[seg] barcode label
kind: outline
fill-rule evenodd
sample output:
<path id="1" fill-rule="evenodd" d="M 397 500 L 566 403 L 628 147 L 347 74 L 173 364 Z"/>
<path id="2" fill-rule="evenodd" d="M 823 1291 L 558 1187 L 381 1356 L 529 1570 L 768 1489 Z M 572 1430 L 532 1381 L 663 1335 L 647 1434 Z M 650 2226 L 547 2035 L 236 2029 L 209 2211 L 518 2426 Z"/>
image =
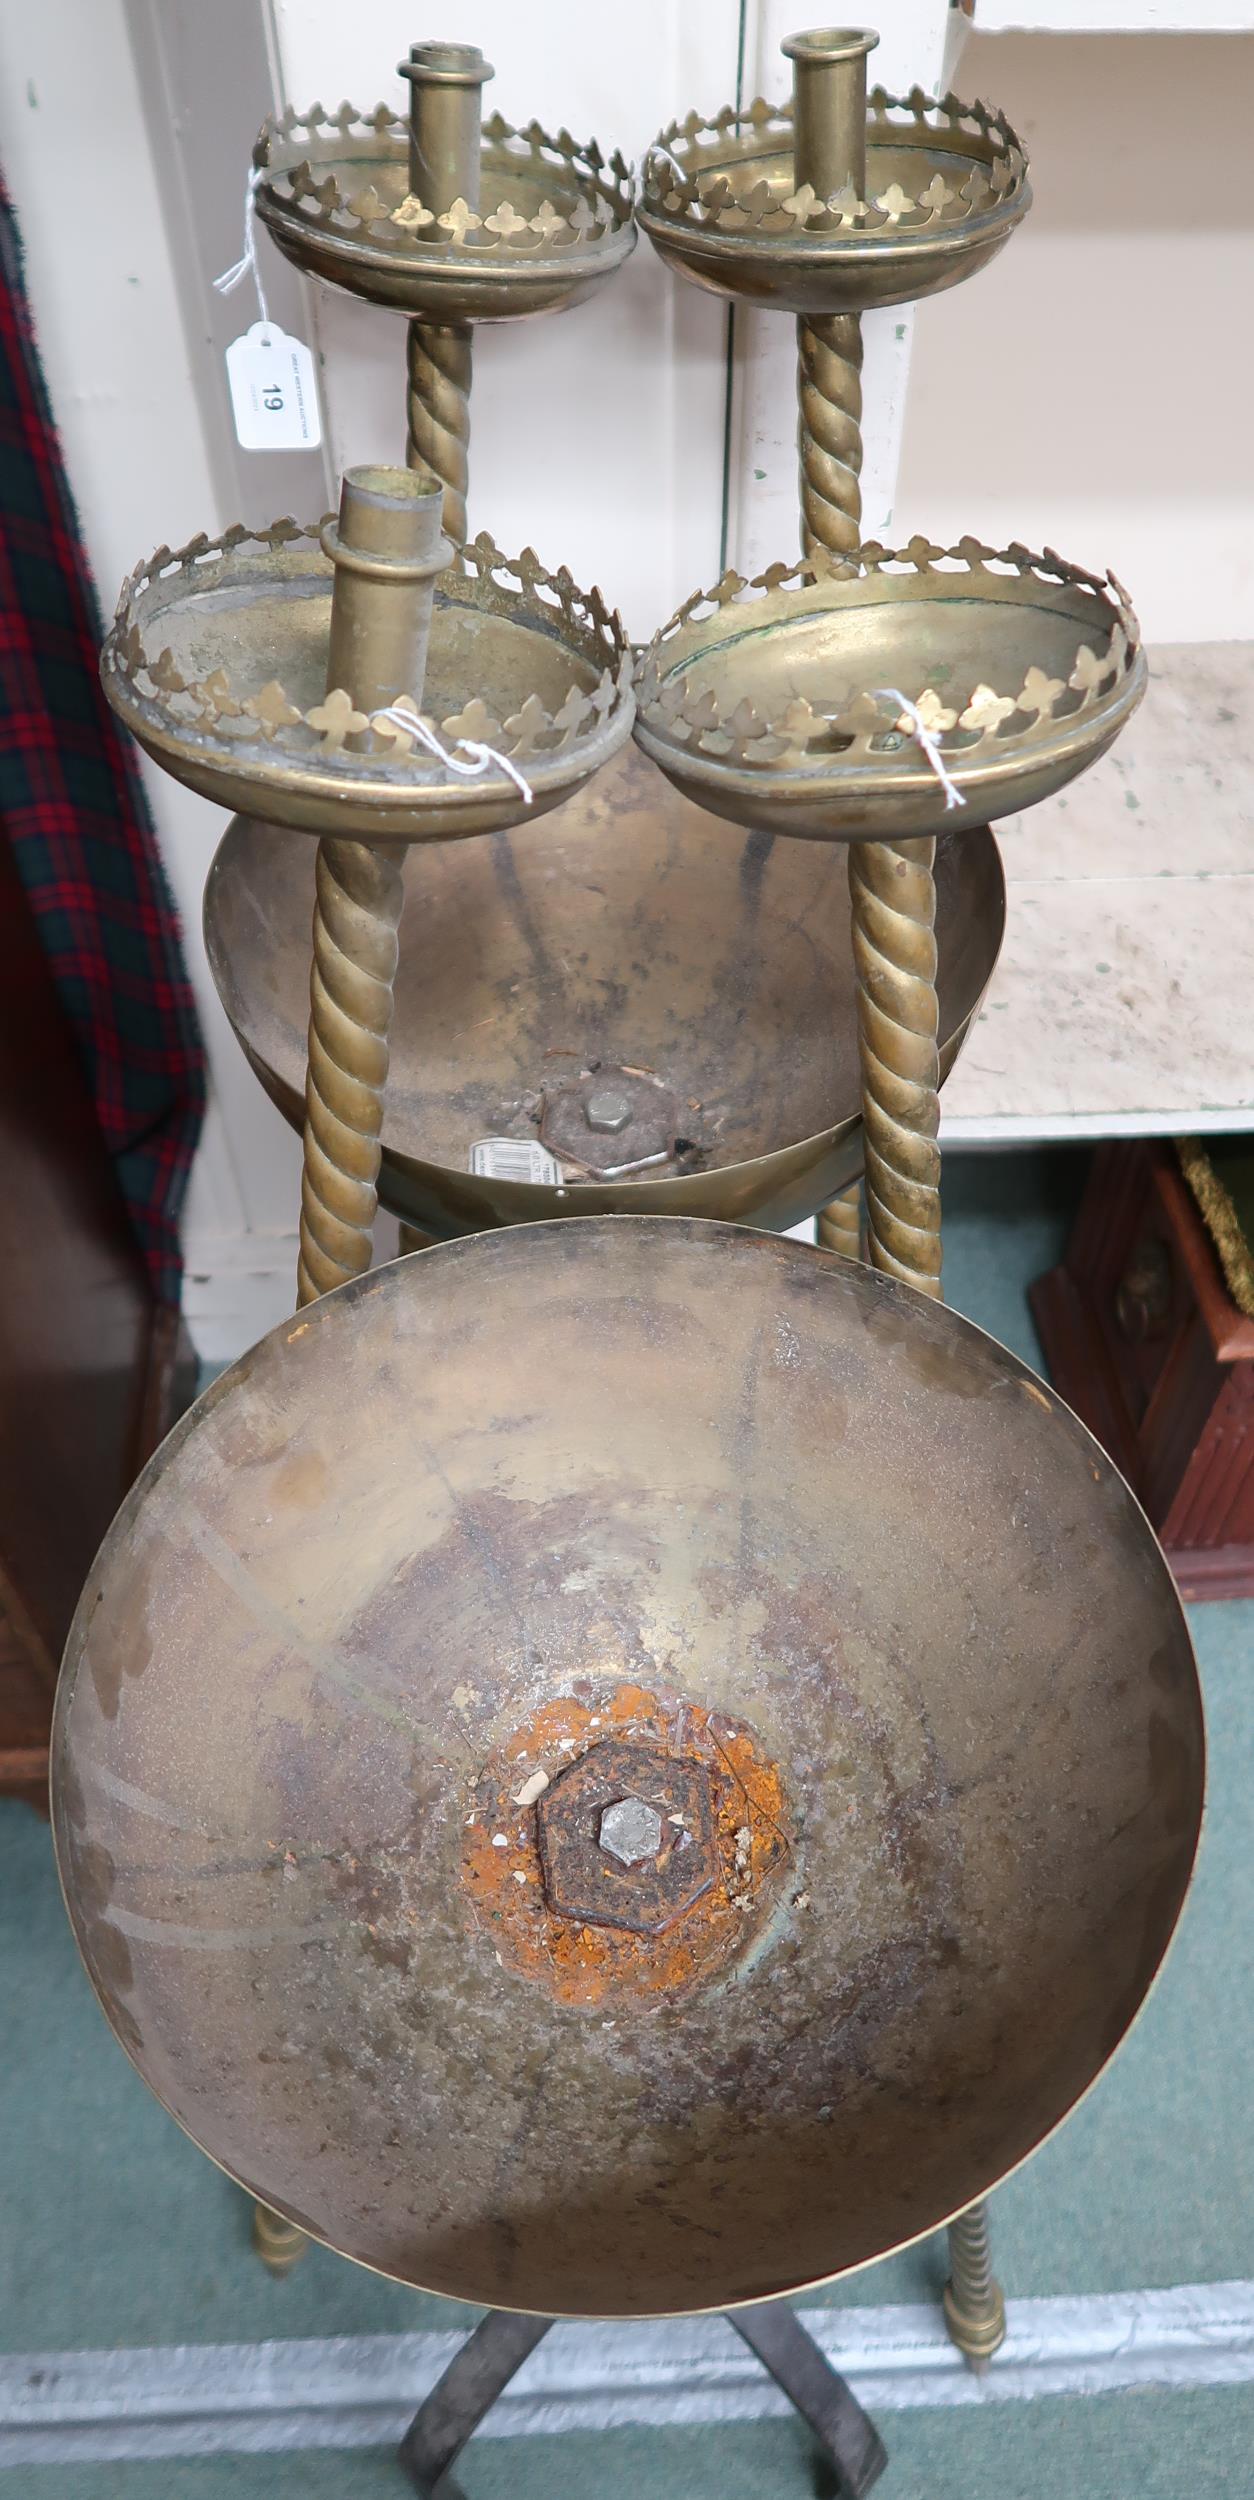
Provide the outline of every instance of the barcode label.
<path id="1" fill-rule="evenodd" d="M 470 1151 L 469 1168 L 473 1175 L 499 1180 L 549 1186 L 561 1183 L 561 1169 L 556 1159 L 539 1141 L 498 1137 L 482 1139 L 473 1144 Z"/>

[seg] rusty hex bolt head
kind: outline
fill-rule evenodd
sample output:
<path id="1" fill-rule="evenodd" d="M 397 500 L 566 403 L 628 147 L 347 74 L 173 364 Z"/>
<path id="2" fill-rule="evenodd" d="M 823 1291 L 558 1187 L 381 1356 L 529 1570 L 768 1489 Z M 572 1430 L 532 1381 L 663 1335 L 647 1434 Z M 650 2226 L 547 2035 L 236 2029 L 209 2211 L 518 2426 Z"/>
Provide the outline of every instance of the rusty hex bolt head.
<path id="1" fill-rule="evenodd" d="M 589 1094 L 585 1103 L 585 1118 L 589 1128 L 601 1134 L 618 1134 L 628 1126 L 632 1116 L 632 1105 L 629 1097 L 619 1089 L 606 1087 Z"/>
<path id="2" fill-rule="evenodd" d="M 598 1837 L 600 1847 L 627 1867 L 657 1855 L 662 1846 L 664 1831 L 663 1819 L 655 1807 L 636 1797 L 625 1797 L 604 1808 L 601 1814 Z"/>
<path id="3" fill-rule="evenodd" d="M 554 1779 L 537 1804 L 537 1828 L 547 1901 L 555 1914 L 581 1923 L 623 1929 L 642 1935 L 661 1935 L 712 1887 L 720 1871 L 713 1796 L 708 1775 L 699 1762 L 625 1739 L 609 1739 L 595 1746 Z"/>

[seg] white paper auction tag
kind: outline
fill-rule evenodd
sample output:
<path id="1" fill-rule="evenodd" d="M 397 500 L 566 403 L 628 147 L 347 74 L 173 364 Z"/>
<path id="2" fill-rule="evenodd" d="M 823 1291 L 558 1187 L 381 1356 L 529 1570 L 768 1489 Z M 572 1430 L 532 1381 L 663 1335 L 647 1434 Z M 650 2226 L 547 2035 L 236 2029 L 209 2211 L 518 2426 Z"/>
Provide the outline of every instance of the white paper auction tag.
<path id="1" fill-rule="evenodd" d="M 245 450 L 287 450 L 316 447 L 321 442 L 321 422 L 311 349 L 272 322 L 260 320 L 227 348 L 225 358 L 237 440 Z"/>
<path id="2" fill-rule="evenodd" d="M 496 1137 L 478 1140 L 471 1146 L 469 1164 L 470 1172 L 479 1177 L 549 1186 L 560 1184 L 561 1166 L 539 1141 Z"/>

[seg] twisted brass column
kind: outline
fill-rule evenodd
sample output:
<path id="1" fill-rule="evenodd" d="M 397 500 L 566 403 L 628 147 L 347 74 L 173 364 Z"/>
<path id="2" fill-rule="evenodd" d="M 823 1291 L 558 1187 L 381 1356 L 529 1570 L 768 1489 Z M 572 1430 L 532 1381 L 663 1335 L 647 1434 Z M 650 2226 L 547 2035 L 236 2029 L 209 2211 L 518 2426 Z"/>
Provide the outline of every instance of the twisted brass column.
<path id="1" fill-rule="evenodd" d="M 350 839 L 323 838 L 317 853 L 297 1293 L 298 1309 L 370 1267 L 403 889 L 401 850 Z M 361 736 L 369 715 L 405 696 L 422 703 L 435 574 L 452 553 L 441 539 L 439 486 L 428 473 L 364 466 L 344 473 L 338 519 L 324 524 L 321 544 L 335 567 L 327 661 L 327 693 L 348 699 Z M 259 2201 L 253 2211 L 253 2248 L 273 2274 L 286 2274 L 304 2253 L 306 2234 Z"/>
<path id="2" fill-rule="evenodd" d="M 862 341 L 860 317 L 855 314 L 798 320 L 798 438 L 802 551 L 824 548 L 837 555 L 856 555 L 861 537 L 862 394 L 861 389 Z M 820 1210 L 816 1230 L 820 1245 L 856 1258 L 862 1254 L 856 1208 L 851 1218 L 845 1193 Z"/>
<path id="3" fill-rule="evenodd" d="M 975 2370 L 982 2370 L 1004 2341 L 1006 2330 L 1004 2299 L 992 2271 L 988 2204 L 983 2199 L 949 2225 L 950 2278 L 944 2293 L 944 2311 L 950 2334 Z"/>
<path id="4" fill-rule="evenodd" d="M 459 204 L 477 214 L 480 204 L 481 138 L 481 90 L 493 71 L 476 45 L 427 40 L 410 46 L 409 59 L 398 67 L 410 88 L 409 189 L 433 217 L 445 216 Z M 431 470 L 444 488 L 443 527 L 456 547 L 466 544 L 472 338 L 470 324 L 410 320 L 407 330 L 407 466 Z"/>
<path id="5" fill-rule="evenodd" d="M 437 325 L 413 318 L 408 325 L 407 366 L 407 428 L 406 461 L 409 468 L 427 468 L 438 477 L 444 489 L 443 529 L 456 546 L 464 546 L 467 536 L 467 505 L 472 367 L 472 332 L 470 324 Z"/>
<path id="6" fill-rule="evenodd" d="M 816 1221 L 816 1234 L 818 1245 L 854 1260 L 862 1259 L 861 1185 L 855 1181 L 836 1195 L 820 1212 Z"/>
<path id="7" fill-rule="evenodd" d="M 900 842 L 854 842 L 849 848 L 853 948 L 856 974 L 869 1259 L 872 1265 L 940 1298 L 940 1179 L 935 919 L 934 838 Z"/>
<path id="8" fill-rule="evenodd" d="M 799 319 L 797 385 L 802 547 L 806 553 L 820 546 L 837 555 L 856 555 L 861 541 L 862 390 L 861 381 L 863 350 L 860 317 L 855 313 Z"/>
<path id="9" fill-rule="evenodd" d="M 323 840 L 317 858 L 298 1281 L 298 1308 L 370 1266 L 381 1151 L 381 1128 L 403 891 L 400 857 L 368 844 L 343 840 Z"/>

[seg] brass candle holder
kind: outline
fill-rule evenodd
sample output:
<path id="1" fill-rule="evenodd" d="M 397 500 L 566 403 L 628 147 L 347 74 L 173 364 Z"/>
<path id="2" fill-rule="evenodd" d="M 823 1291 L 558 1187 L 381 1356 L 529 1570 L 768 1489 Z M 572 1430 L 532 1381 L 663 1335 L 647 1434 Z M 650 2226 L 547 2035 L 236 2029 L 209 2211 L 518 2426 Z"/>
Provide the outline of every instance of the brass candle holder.
<path id="1" fill-rule="evenodd" d="M 646 155 L 639 221 L 665 260 L 703 288 L 796 315 L 801 562 L 747 581 L 734 573 L 688 601 L 652 641 L 641 675 L 638 742 L 686 795 L 737 823 L 847 845 L 857 980 L 869 1259 L 875 1267 L 938 1297 L 942 1262 L 935 864 L 937 834 L 1042 799 L 1102 754 L 1143 694 L 1147 672 L 1133 615 L 1118 585 L 1017 546 L 1001 552 L 969 538 L 949 550 L 918 538 L 900 552 L 861 542 L 861 313 L 932 294 L 976 272 L 1000 249 L 1031 202 L 1025 155 L 1004 116 L 946 98 L 866 92 L 873 31 L 831 27 L 788 38 L 792 101 L 673 122 Z M 951 2235 L 950 2330 L 974 2362 L 998 2347 L 1005 2324 L 982 2211 Z M 838 1199 L 820 1216 L 819 1239 L 853 1250 L 857 1215 Z"/>
<path id="2" fill-rule="evenodd" d="M 497 114 L 482 122 L 482 88 L 494 73 L 477 46 L 434 40 L 415 44 L 399 69 L 411 89 L 408 119 L 381 105 L 367 115 L 346 104 L 330 115 L 319 105 L 266 123 L 254 152 L 257 211 L 279 248 L 298 268 L 362 299 L 408 316 L 406 461 L 436 474 L 444 489 L 444 528 L 456 546 L 466 541 L 473 327 L 479 321 L 501 322 L 566 309 L 589 295 L 621 266 L 636 242 L 629 168 L 616 151 L 607 162 L 595 142 L 578 145 L 564 129 L 553 139 L 534 120 L 519 131 Z"/>
<path id="3" fill-rule="evenodd" d="M 490 1224 L 609 1212 L 693 1213 L 786 1227 L 813 1215 L 861 1172 L 853 967 L 843 935 L 818 947 L 819 997 L 797 984 L 795 931 L 819 915 L 817 866 L 718 845 L 708 821 L 621 762 L 613 788 L 614 830 L 607 841 L 609 792 L 569 806 L 537 835 L 529 819 L 506 878 L 498 861 L 409 856 L 401 873 L 411 903 L 392 1034 L 392 1080 L 382 1118 L 379 1194 L 410 1245 Z M 411 87 L 410 114 L 289 113 L 262 131 L 254 157 L 258 212 L 287 257 L 322 280 L 409 315 L 408 457 L 443 479 L 445 531 L 464 541 L 472 322 L 548 311 L 578 300 L 617 269 L 635 241 L 629 178 L 621 157 L 480 116 L 489 66 L 473 45 L 424 42 L 399 66 Z M 205 895 L 206 944 L 228 1015 L 271 1096 L 299 1125 L 303 1087 L 302 956 L 274 935 L 303 928 L 313 873 L 299 846 L 284 842 L 263 789 L 265 823 L 240 822 L 225 836 Z M 1004 922 L 1004 887 L 996 843 L 983 828 L 963 861 L 947 846 L 940 860 L 942 930 L 953 950 L 938 1038 L 941 1073 L 951 1066 L 993 971 Z M 476 1069 L 446 1047 L 440 1003 L 455 963 L 459 987 L 478 985 Z M 750 962 L 765 968 L 731 1016 L 728 967 Z M 629 1116 L 607 1131 L 587 1115 L 608 1086 Z M 513 970 L 523 892 L 531 976 L 521 988 Z M 571 981 L 572 946 L 586 977 Z"/>
<path id="4" fill-rule="evenodd" d="M 886 2462 L 875 2428 L 781 2299 L 950 2223 L 949 2327 L 977 2365 L 1005 2330 L 982 2197 L 1067 2116 L 1133 2021 L 1176 1924 L 1198 1839 L 1204 1764 L 1197 1680 L 1180 1605 L 1141 1512 L 1079 1424 L 1009 1354 L 939 1306 L 937 865 L 955 922 L 948 1044 L 975 1008 L 1001 918 L 1000 866 L 982 815 L 1043 796 L 1103 751 L 1140 695 L 1145 666 L 1122 592 L 1045 554 L 829 544 L 858 472 L 848 389 L 837 479 L 812 399 L 861 307 L 953 281 L 994 251 L 1027 201 L 1020 152 L 993 115 L 862 95 L 868 35 L 796 37 L 795 144 L 765 106 L 665 135 L 645 195 L 664 248 L 703 282 L 792 303 L 818 343 L 802 364 L 804 558 L 687 602 L 645 655 L 637 736 L 681 811 L 642 920 L 585 791 L 633 729 L 630 653 L 600 595 L 462 531 L 448 462 L 349 470 L 336 517 L 162 551 L 127 584 L 102 665 L 110 700 L 154 758 L 242 815 L 214 865 L 209 935 L 233 1021 L 269 1089 L 295 1116 L 301 1063 L 285 916 L 314 891 L 298 1320 L 277 1330 L 204 1395 L 128 1497 L 91 1575 L 68 1646 L 53 1746 L 56 1844 L 75 1935 L 115 2033 L 178 2122 L 257 2198 L 262 2250 L 281 2266 L 313 2235 L 404 2282 L 511 2308 L 479 2326 L 410 2427 L 401 2456 L 418 2491 L 452 2500 L 455 2456 L 556 2313 L 633 2316 L 720 2306 L 817 2433 L 844 2500 L 862 2500 Z M 747 1155 L 715 1087 L 659 1108 L 657 1069 L 572 1045 L 574 1067 L 521 1102 L 595 889 L 610 929 L 656 951 L 673 1019 L 716 1018 L 735 966 L 694 967 L 704 909 L 774 986 L 755 1044 L 792 1049 L 796 958 L 765 933 L 825 908 L 837 844 L 848 844 L 873 1269 L 718 1224 L 623 1219 L 615 1157 L 653 1119 L 665 1171 L 636 1188 L 787 1223 L 832 1176 L 849 1123 Z M 489 1198 L 490 1231 L 369 1277 L 405 881 L 423 916 L 416 985 L 488 1013 L 528 953 L 539 1005 L 509 1011 L 480 1097 L 467 1070 L 459 1116 L 539 1124 L 588 1223 L 520 1224 L 534 1205 Z M 462 184 L 478 127 L 479 55 L 419 46 L 403 170 L 392 117 L 336 116 L 320 165 L 262 166 L 261 209 L 297 258 L 434 324 L 464 297 L 476 217 Z M 400 1123 L 390 1169 L 407 1211 L 446 1230 L 485 1219 L 455 1162 L 409 1157 L 453 1103 L 458 1028 L 432 1090 Z M 565 881 L 572 917 L 538 939 L 526 874 Z M 277 896 L 278 941 L 239 934 Z M 589 956 L 608 1048 L 610 975 Z M 449 942 L 460 909 L 486 956 Z M 535 286 L 552 230 L 536 209 Z"/>
<path id="5" fill-rule="evenodd" d="M 156 761 L 216 803 L 262 808 L 274 822 L 319 837 L 306 1075 L 299 1296 L 302 1303 L 370 1265 L 402 900 L 401 846 L 501 830 L 561 802 L 621 746 L 633 720 L 630 660 L 621 626 L 599 597 L 545 571 L 531 552 L 509 560 L 483 537 L 457 563 L 440 529 L 442 490 L 429 471 L 366 468 L 346 473 L 338 519 L 305 529 L 286 521 L 259 535 L 240 529 L 156 556 L 127 583 L 101 660 L 104 686 L 118 714 Z"/>
<path id="6" fill-rule="evenodd" d="M 644 669 L 638 737 L 664 771 L 716 813 L 850 845 L 849 866 L 866 1134 L 869 1252 L 875 1265 L 940 1292 L 935 837 L 1005 808 L 1027 806 L 1099 756 L 1144 691 L 1145 665 L 1123 593 L 1054 558 L 967 540 L 949 551 L 918 539 L 900 553 L 861 543 L 861 313 L 928 295 L 975 273 L 1000 249 L 1031 202 L 1025 155 L 1004 116 L 950 97 L 867 95 L 867 58 L 879 38 L 871 31 L 833 27 L 791 37 L 792 101 L 673 122 L 646 155 L 639 220 L 662 256 L 683 275 L 720 294 L 790 310 L 797 316 L 801 566 L 777 566 L 751 584 L 729 572 L 711 593 L 691 599 L 655 640 Z M 848 1220 L 833 1206 L 819 1234 L 842 1242 Z"/>

